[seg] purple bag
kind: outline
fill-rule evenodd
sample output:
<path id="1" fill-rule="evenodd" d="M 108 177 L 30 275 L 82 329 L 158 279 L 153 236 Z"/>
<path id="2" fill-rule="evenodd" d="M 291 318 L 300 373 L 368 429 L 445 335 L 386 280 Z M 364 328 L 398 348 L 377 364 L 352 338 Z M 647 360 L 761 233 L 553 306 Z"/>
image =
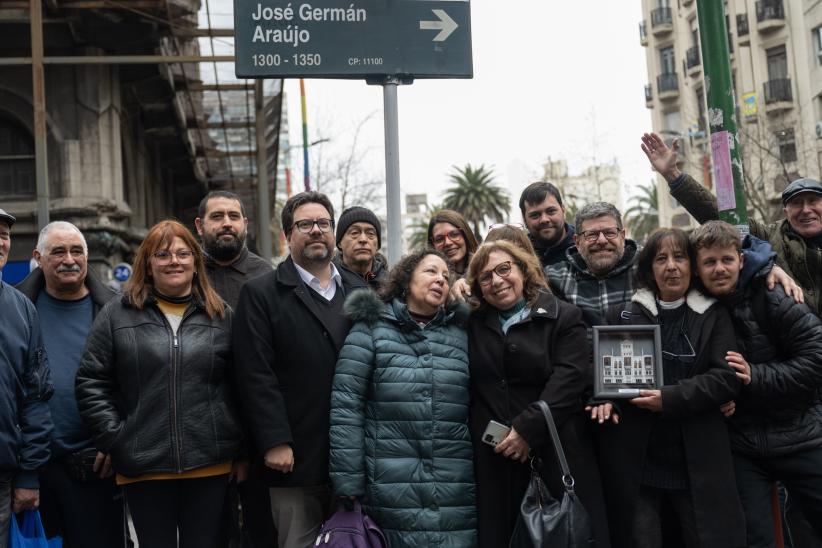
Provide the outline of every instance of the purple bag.
<path id="1" fill-rule="evenodd" d="M 372 519 L 364 513 L 359 501 L 354 501 L 352 510 L 346 507 L 350 505 L 347 501 L 324 523 L 313 546 L 327 548 L 389 548 L 383 533 Z"/>

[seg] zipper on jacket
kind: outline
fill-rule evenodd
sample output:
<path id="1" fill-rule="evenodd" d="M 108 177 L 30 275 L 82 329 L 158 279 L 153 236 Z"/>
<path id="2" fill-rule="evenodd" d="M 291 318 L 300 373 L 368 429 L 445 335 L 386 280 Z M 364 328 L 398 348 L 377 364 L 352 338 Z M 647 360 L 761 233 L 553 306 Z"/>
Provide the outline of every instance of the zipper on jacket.
<path id="1" fill-rule="evenodd" d="M 158 308 L 159 313 L 167 330 L 172 335 L 171 356 L 171 374 L 170 387 L 171 409 L 171 417 L 173 436 L 173 446 L 175 465 L 178 474 L 183 472 L 182 459 L 182 439 L 179 424 L 177 393 L 179 366 L 180 341 L 179 334 L 182 328 L 183 323 L 194 311 L 194 306 L 189 306 L 184 313 L 179 325 L 177 333 L 174 332 L 164 313 Z"/>

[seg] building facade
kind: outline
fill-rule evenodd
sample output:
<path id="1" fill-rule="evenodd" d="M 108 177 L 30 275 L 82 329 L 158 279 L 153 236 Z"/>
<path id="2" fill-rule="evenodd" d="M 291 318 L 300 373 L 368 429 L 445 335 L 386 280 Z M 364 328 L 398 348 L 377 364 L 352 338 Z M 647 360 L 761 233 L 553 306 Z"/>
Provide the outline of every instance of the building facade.
<path id="1" fill-rule="evenodd" d="M 749 213 L 759 219 L 770 220 L 782 214 L 779 197 L 787 182 L 801 176 L 819 178 L 822 155 L 822 2 L 806 0 L 726 0 L 725 8 L 732 73 L 737 106 L 736 113 Z M 679 138 L 681 168 L 711 189 L 711 163 L 704 75 L 700 43 L 696 0 L 642 0 L 643 20 L 639 23 L 640 42 L 646 49 L 648 83 L 645 88 L 646 105 L 652 112 L 652 127 L 669 143 Z M 694 227 L 696 222 L 669 195 L 665 181 L 658 177 L 660 222 L 661 226 Z"/>
<path id="2" fill-rule="evenodd" d="M 566 206 L 575 210 L 590 202 L 603 201 L 614 205 L 622 211 L 625 205 L 622 189 L 620 167 L 616 160 L 609 163 L 596 163 L 585 168 L 579 174 L 570 174 L 567 161 L 563 159 L 556 160 L 549 158 L 543 165 L 543 180 L 553 183 L 560 191 Z"/>

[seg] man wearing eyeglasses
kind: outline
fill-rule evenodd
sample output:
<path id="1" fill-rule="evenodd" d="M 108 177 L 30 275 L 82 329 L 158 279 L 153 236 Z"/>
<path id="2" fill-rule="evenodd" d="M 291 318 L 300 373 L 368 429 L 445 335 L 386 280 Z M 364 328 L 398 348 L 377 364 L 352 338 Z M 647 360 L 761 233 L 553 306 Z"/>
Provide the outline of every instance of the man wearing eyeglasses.
<path id="1" fill-rule="evenodd" d="M 118 492 L 108 456 L 96 450 L 89 431 L 80 417 L 75 396 L 75 377 L 93 320 L 104 305 L 117 295 L 102 283 L 88 267 L 88 246 L 82 233 L 74 224 L 56 220 L 41 229 L 33 256 L 38 265 L 17 287 L 36 307 L 54 384 L 54 394 L 48 403 L 54 423 L 51 439 L 51 459 L 40 475 L 41 513 L 48 537 L 60 535 L 69 546 L 115 546 L 123 543 L 123 509 L 121 501 L 115 499 Z"/>
<path id="2" fill-rule="evenodd" d="M 541 181 L 530 184 L 523 191 L 520 197 L 519 204 L 523 220 L 528 230 L 530 238 L 539 259 L 544 267 L 567 260 L 566 250 L 574 246 L 574 227 L 565 222 L 565 210 L 560 193 L 556 186 L 550 183 Z"/>
<path id="3" fill-rule="evenodd" d="M 727 360 L 744 384 L 729 423 L 736 479 L 747 523 L 747 546 L 755 548 L 776 546 L 770 495 L 772 483 L 779 480 L 788 488 L 789 497 L 795 498 L 817 535 L 822 535 L 822 400 L 820 394 L 822 379 L 822 323 L 805 304 L 796 303 L 779 285 L 770 292 L 763 277 L 746 276 L 742 269 L 748 255 L 743 258 L 739 230 L 722 221 L 708 221 L 692 233 L 691 242 L 696 251 L 696 271 L 705 289 L 727 307 L 733 321 L 740 352 L 728 352 Z"/>
<path id="4" fill-rule="evenodd" d="M 605 313 L 609 307 L 630 301 L 634 291 L 633 271 L 637 250 L 637 243 L 625 236 L 621 214 L 614 205 L 603 202 L 594 202 L 583 207 L 576 216 L 575 223 L 574 246 L 566 250 L 566 261 L 560 261 L 546 267 L 546 272 L 551 288 L 557 296 L 579 307 L 583 313 L 583 319 L 588 327 L 605 324 Z"/>
<path id="5" fill-rule="evenodd" d="M 334 264 L 340 269 L 344 269 L 362 277 L 365 282 L 373 289 L 378 289 L 380 282 L 387 277 L 387 261 L 378 251 L 381 246 L 381 225 L 375 213 L 367 208 L 354 206 L 345 210 L 341 215 L 337 224 L 336 233 L 337 247 L 339 251 L 334 260 Z"/>
<path id="6" fill-rule="evenodd" d="M 246 423 L 259 453 L 264 455 L 265 481 L 269 487 L 272 517 L 277 531 L 279 548 L 303 548 L 312 544 L 329 510 L 331 501 L 328 468 L 331 387 L 338 354 L 351 326 L 342 309 L 344 299 L 353 289 L 367 287 L 361 277 L 345 269 L 338 269 L 332 262 L 335 244 L 333 207 L 326 195 L 316 192 L 304 192 L 291 197 L 283 207 L 282 222 L 291 254 L 275 271 L 247 282 L 241 291 L 233 326 L 234 365 Z"/>

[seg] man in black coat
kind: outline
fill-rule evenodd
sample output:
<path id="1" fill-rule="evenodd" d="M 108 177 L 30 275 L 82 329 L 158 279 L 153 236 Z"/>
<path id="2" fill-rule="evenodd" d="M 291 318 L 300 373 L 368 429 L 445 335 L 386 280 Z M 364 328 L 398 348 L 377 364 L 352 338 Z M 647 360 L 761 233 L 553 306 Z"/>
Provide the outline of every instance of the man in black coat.
<path id="1" fill-rule="evenodd" d="M 335 266 L 340 270 L 344 269 L 362 277 L 369 286 L 376 291 L 388 275 L 387 261 L 378 251 L 381 247 L 381 223 L 374 212 L 364 207 L 354 206 L 347 209 L 341 214 L 337 224 L 336 233 L 337 247 L 339 252 L 334 259 Z"/>
<path id="2" fill-rule="evenodd" d="M 728 352 L 727 360 L 745 384 L 736 403 L 736 411 L 730 421 L 730 432 L 737 485 L 746 516 L 748 546 L 754 548 L 775 546 L 775 541 L 770 494 L 773 481 L 781 481 L 796 500 L 818 535 L 822 535 L 822 402 L 820 395 L 822 380 L 822 323 L 805 304 L 798 304 L 779 287 L 769 292 L 762 277 L 740 276 L 743 260 L 738 229 L 720 221 L 709 221 L 694 231 L 691 240 L 696 250 L 696 269 L 702 283 L 709 293 L 726 305 L 732 318 L 741 352 Z"/>
<path id="3" fill-rule="evenodd" d="M 233 327 L 234 360 L 238 386 L 242 399 L 245 422 L 259 451 L 264 455 L 265 479 L 270 489 L 272 515 L 279 539 L 279 548 L 302 548 L 313 543 L 331 504 L 328 470 L 330 399 L 333 376 L 338 355 L 350 326 L 342 311 L 343 300 L 352 290 L 366 285 L 361 278 L 349 272 L 338 270 L 331 261 L 335 245 L 333 207 L 325 195 L 315 192 L 304 192 L 289 198 L 282 211 L 282 222 L 291 254 L 274 272 L 251 280 L 242 288 Z"/>

